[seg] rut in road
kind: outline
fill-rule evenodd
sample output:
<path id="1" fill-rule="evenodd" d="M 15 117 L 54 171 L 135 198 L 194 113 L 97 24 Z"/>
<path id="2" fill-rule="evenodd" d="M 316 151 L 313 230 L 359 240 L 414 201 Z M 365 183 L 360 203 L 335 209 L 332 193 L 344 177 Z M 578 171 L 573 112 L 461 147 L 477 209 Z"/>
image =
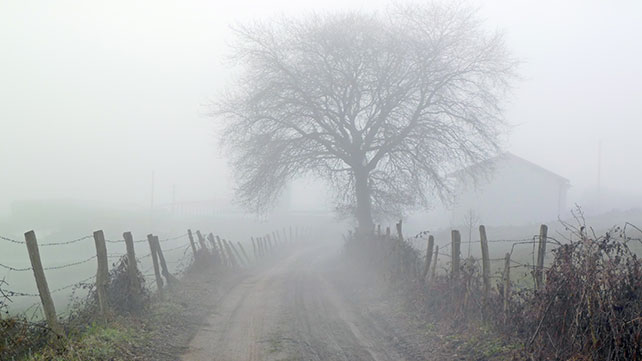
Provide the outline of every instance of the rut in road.
<path id="1" fill-rule="evenodd" d="M 348 297 L 342 284 L 352 275 L 338 273 L 333 265 L 339 254 L 338 247 L 326 248 L 316 246 L 297 250 L 275 265 L 250 275 L 219 299 L 205 326 L 196 335 L 182 361 L 227 361 L 246 360 L 250 361 L 277 360 L 286 361 L 303 360 L 344 361 L 424 360 L 417 351 L 404 342 L 403 337 L 384 321 L 368 315 L 367 305 L 357 303 Z M 337 283 L 337 277 L 343 282 Z"/>

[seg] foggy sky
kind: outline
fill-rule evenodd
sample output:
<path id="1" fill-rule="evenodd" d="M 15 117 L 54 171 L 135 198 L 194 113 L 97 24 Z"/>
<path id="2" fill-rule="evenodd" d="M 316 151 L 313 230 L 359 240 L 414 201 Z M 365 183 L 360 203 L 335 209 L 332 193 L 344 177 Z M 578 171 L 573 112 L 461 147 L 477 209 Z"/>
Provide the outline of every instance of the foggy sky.
<path id="1" fill-rule="evenodd" d="M 84 199 L 143 207 L 150 204 L 151 172 L 155 172 L 156 203 L 170 203 L 172 184 L 176 185 L 177 200 L 229 199 L 233 185 L 225 161 L 216 144 L 214 121 L 206 116 L 208 101 L 215 99 L 231 76 L 225 59 L 230 33 L 229 26 L 237 22 L 335 9 L 383 9 L 389 2 L 376 0 L 280 1 L 53 1 L 4 0 L 0 2 L 0 214 L 5 213 L 11 200 L 53 198 Z M 514 126 L 506 145 L 510 151 L 570 179 L 576 196 L 597 186 L 597 143 L 603 141 L 603 187 L 640 195 L 642 140 L 642 2 L 630 0 L 604 1 L 477 1 L 488 26 L 505 30 L 508 47 L 524 62 L 520 68 L 520 78 L 506 106 L 506 118 Z"/>

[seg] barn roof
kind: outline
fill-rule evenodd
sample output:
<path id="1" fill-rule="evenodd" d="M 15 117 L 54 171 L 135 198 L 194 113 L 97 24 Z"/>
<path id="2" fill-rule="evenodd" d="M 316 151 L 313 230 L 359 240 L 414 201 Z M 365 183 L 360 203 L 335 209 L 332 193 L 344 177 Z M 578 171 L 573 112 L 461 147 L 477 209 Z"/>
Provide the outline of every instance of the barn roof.
<path id="1" fill-rule="evenodd" d="M 509 152 L 506 152 L 499 155 L 477 163 L 452 173 L 451 176 L 460 177 L 474 172 L 479 168 L 491 166 L 496 163 L 507 160 L 513 160 L 519 162 L 535 171 L 543 174 L 563 185 L 570 187 L 570 180 L 562 176 L 514 154 Z"/>

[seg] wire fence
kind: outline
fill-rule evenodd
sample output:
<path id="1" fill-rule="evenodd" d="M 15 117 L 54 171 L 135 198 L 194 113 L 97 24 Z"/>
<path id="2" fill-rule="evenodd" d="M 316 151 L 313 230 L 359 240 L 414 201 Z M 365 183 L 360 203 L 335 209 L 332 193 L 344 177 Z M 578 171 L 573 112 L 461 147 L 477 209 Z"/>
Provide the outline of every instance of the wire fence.
<path id="1" fill-rule="evenodd" d="M 16 297 L 41 297 L 37 292 L 26 292 L 8 288 L 5 281 L 0 284 L 0 295 L 10 299 Z M 86 264 L 97 259 L 97 255 L 93 255 L 87 258 L 77 260 L 62 264 L 43 267 L 43 271 L 51 271 L 62 270 Z M 56 294 L 67 290 L 86 285 L 91 281 L 96 279 L 96 275 L 92 275 L 81 280 L 66 284 L 62 286 L 50 290 L 50 294 Z M 65 246 L 77 244 L 83 241 L 93 239 L 94 235 L 88 235 L 66 241 L 38 243 L 38 247 L 50 247 Z M 8 272 L 2 280 L 3 280 L 12 272 L 29 272 L 34 270 L 32 266 L 22 267 L 0 263 L 0 269 L 4 269 Z M 190 247 L 189 243 L 182 242 L 180 245 L 163 250 L 164 254 L 180 250 L 188 251 Z M 0 240 L 12 244 L 26 247 L 26 242 L 17 240 L 10 237 L 0 235 Z M 186 238 L 189 233 L 184 233 L 179 235 L 168 237 L 158 241 L 162 243 L 165 243 Z M 127 255 L 126 253 L 109 253 L 107 257 L 112 260 L 121 259 Z M 136 257 L 139 262 L 151 257 L 152 253 L 148 252 Z M 106 243 L 115 244 L 125 244 L 125 240 L 105 240 Z M 178 260 L 167 262 L 179 265 L 184 262 L 185 252 L 183 257 Z M 145 277 L 149 277 L 149 271 L 152 270 L 152 265 L 142 272 Z M 148 243 L 147 239 L 133 241 L 135 244 Z M 23 312 L 29 311 L 28 308 Z M 176 268 L 174 272 L 179 271 Z M 152 272 L 151 276 L 155 276 Z"/>
<path id="2" fill-rule="evenodd" d="M 534 276 L 537 272 L 544 272 L 550 268 L 545 264 L 537 265 L 538 246 L 540 242 L 540 233 L 529 236 L 523 237 L 490 239 L 486 240 L 488 245 L 507 245 L 500 248 L 502 252 L 507 251 L 510 261 L 509 269 L 520 269 L 525 271 L 524 273 L 518 272 L 511 272 L 511 279 L 516 287 L 531 287 Z M 482 240 L 478 239 L 459 240 L 460 264 L 472 264 L 481 272 L 483 260 L 479 255 Z M 441 265 L 438 269 L 447 274 L 451 273 L 452 257 L 452 249 L 453 241 L 436 245 L 430 256 Z M 426 262 L 427 253 L 424 247 L 430 236 L 430 232 L 424 231 L 413 237 L 403 239 L 419 253 L 420 260 Z M 506 256 L 499 257 L 495 256 L 488 259 L 492 272 L 491 278 L 502 280 L 505 269 Z M 546 235 L 546 251 L 543 256 L 545 260 L 550 260 L 553 251 L 564 243 L 553 237 Z M 464 246 L 468 246 L 468 256 L 463 256 Z M 522 251 L 523 248 L 529 248 L 527 252 Z M 475 244 L 475 252 L 471 247 Z"/>

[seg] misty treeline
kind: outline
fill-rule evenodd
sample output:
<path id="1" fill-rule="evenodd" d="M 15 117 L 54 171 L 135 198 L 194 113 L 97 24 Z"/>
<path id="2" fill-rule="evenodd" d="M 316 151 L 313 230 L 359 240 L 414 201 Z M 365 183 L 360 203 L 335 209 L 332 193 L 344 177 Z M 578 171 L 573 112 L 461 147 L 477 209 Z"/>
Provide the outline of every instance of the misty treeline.
<path id="1" fill-rule="evenodd" d="M 340 12 L 237 26 L 232 58 L 241 69 L 241 74 L 222 99 L 213 105 L 213 115 L 223 120 L 223 143 L 230 151 L 238 185 L 238 196 L 251 210 L 262 211 L 270 207 L 290 180 L 299 176 L 312 175 L 327 181 L 335 192 L 337 209 L 345 215 L 355 216 L 361 231 L 372 232 L 374 219 L 401 214 L 415 207 L 428 205 L 433 197 L 449 198 L 451 192 L 448 176 L 451 172 L 487 158 L 499 151 L 499 138 L 504 129 L 501 104 L 517 65 L 506 48 L 501 33 L 485 30 L 475 10 L 459 3 L 453 5 L 430 3 L 420 5 L 392 5 L 385 13 Z"/>

